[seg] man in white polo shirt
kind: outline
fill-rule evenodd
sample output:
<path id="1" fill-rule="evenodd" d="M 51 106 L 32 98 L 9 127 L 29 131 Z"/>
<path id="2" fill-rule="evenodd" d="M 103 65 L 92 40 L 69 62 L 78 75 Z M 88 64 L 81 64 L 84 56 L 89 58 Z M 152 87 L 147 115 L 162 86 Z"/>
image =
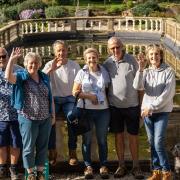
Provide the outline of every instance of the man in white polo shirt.
<path id="1" fill-rule="evenodd" d="M 68 59 L 67 56 L 67 46 L 65 42 L 61 40 L 56 40 L 53 45 L 54 54 L 55 58 L 47 63 L 44 68 L 43 71 L 48 74 L 50 75 L 50 77 L 52 92 L 54 98 L 56 114 L 60 109 L 62 109 L 65 115 L 67 118 L 67 114 L 72 110 L 75 100 L 75 98 L 76 97 L 72 96 L 72 88 L 74 81 L 74 79 L 77 73 L 80 69 L 80 66 L 74 61 Z M 77 136 L 75 136 L 68 122 L 68 137 L 69 159 L 69 164 L 72 165 L 77 165 L 78 162 L 76 154 L 77 140 Z M 49 144 L 49 149 L 53 149 L 55 148 L 55 127 L 52 127 L 50 139 Z M 51 138 L 54 139 L 54 141 L 51 141 Z"/>
<path id="2" fill-rule="evenodd" d="M 111 114 L 110 128 L 113 133 L 115 133 L 115 139 L 116 151 L 118 158 L 119 166 L 114 175 L 115 178 L 119 178 L 124 176 L 127 172 L 125 165 L 124 157 L 125 147 L 124 133 L 125 125 L 127 130 L 129 142 L 129 146 L 133 161 L 133 167 L 131 171 L 135 178 L 136 179 L 142 179 L 144 178 L 139 167 L 138 156 L 138 133 L 139 129 L 140 109 L 138 96 L 138 92 L 133 88 L 133 82 L 136 72 L 138 68 L 138 65 L 135 59 L 130 55 L 125 53 L 122 42 L 116 37 L 111 37 L 108 41 L 108 49 L 111 55 L 104 63 L 104 67 L 106 68 L 109 73 L 111 80 L 111 82 L 108 94 L 110 106 Z"/>

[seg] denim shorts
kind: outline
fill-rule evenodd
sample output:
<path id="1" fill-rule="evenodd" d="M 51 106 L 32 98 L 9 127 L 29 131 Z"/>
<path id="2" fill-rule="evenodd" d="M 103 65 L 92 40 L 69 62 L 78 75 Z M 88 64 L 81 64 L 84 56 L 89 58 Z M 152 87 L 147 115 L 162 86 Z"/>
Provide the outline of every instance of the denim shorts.
<path id="1" fill-rule="evenodd" d="M 11 146 L 14 148 L 21 148 L 22 146 L 22 141 L 19 129 L 19 125 L 18 121 L 0 121 L 0 147 L 6 146 L 4 147 Z"/>
<path id="2" fill-rule="evenodd" d="M 110 127 L 110 131 L 114 133 L 120 133 L 124 132 L 125 126 L 126 128 L 128 133 L 132 135 L 138 135 L 139 130 L 140 114 L 140 108 L 139 106 L 126 108 L 117 108 L 113 106 L 111 106 L 110 109 L 111 114 Z"/>

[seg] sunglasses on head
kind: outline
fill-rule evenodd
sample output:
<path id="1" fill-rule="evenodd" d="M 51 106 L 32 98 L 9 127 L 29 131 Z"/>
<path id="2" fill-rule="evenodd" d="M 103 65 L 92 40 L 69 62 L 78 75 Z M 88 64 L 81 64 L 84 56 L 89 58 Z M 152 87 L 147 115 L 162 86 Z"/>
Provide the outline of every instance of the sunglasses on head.
<path id="1" fill-rule="evenodd" d="M 6 55 L 1 55 L 0 58 L 1 60 L 1 58 L 4 59 L 6 58 Z"/>

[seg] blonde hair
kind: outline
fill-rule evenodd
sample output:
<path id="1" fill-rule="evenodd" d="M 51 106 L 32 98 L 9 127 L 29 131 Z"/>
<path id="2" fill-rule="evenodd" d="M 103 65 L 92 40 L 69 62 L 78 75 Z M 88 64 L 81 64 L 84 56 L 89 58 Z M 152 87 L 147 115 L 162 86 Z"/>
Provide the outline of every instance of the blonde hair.
<path id="1" fill-rule="evenodd" d="M 160 63 L 162 64 L 163 63 L 164 55 L 163 49 L 159 46 L 161 45 L 155 44 L 152 44 L 148 45 L 148 46 L 146 50 L 146 57 L 149 63 L 149 51 L 152 50 L 158 51 L 160 54 Z"/>
<path id="2" fill-rule="evenodd" d="M 28 52 L 25 57 L 24 60 L 24 66 L 27 67 L 28 61 L 30 59 L 35 59 L 41 67 L 42 63 L 42 60 L 39 54 L 34 52 Z"/>
<path id="3" fill-rule="evenodd" d="M 92 48 L 88 48 L 84 51 L 83 56 L 85 61 L 86 60 L 86 56 L 87 54 L 92 52 L 96 54 L 97 56 L 97 58 L 99 58 L 99 54 L 97 50 L 98 49 Z"/>

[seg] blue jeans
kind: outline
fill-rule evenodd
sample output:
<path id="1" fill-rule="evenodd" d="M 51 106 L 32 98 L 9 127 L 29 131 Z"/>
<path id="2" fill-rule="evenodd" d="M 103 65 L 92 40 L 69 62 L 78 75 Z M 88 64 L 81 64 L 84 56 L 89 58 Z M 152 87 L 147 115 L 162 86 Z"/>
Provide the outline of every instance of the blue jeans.
<path id="1" fill-rule="evenodd" d="M 163 113 L 156 113 L 152 114 L 152 116 L 147 117 L 146 116 L 144 120 L 148 138 L 151 147 L 151 151 L 152 169 L 155 170 L 159 170 L 168 171 L 170 170 L 170 166 L 168 160 L 168 159 L 165 148 L 165 143 L 164 145 L 165 139 L 165 135 L 167 127 L 168 121 L 168 117 L 169 113 L 165 112 L 161 112 Z"/>
<path id="2" fill-rule="evenodd" d="M 20 133 L 21 133 L 23 146 L 23 160 L 24 168 L 32 168 L 36 166 L 44 166 L 45 163 L 47 158 L 48 148 L 48 144 L 51 127 L 51 122 L 50 118 L 49 118 L 45 120 L 31 120 L 27 119 L 20 115 L 18 117 Z M 35 152 L 36 149 L 36 154 Z"/>
<path id="3" fill-rule="evenodd" d="M 57 113 L 60 111 L 61 107 L 66 118 L 67 119 L 67 114 L 71 111 L 72 111 L 74 105 L 75 99 L 75 97 L 74 96 L 60 97 L 56 97 L 55 95 L 54 99 L 55 105 L 56 114 Z M 71 150 L 75 150 L 77 147 L 77 136 L 75 135 L 74 134 L 72 129 L 68 121 L 67 120 L 68 129 L 68 148 Z"/>
<path id="4" fill-rule="evenodd" d="M 110 119 L 110 114 L 109 109 L 106 109 L 102 110 L 88 110 L 88 111 L 92 117 L 92 121 L 90 122 L 91 126 L 91 127 L 95 126 L 95 129 L 98 146 L 99 158 L 101 166 L 106 165 L 107 161 L 108 148 L 107 143 L 107 138 L 108 130 Z M 87 166 L 91 166 L 91 146 L 92 134 L 93 130 L 91 130 L 83 135 L 82 150 L 83 157 L 85 165 Z"/>

